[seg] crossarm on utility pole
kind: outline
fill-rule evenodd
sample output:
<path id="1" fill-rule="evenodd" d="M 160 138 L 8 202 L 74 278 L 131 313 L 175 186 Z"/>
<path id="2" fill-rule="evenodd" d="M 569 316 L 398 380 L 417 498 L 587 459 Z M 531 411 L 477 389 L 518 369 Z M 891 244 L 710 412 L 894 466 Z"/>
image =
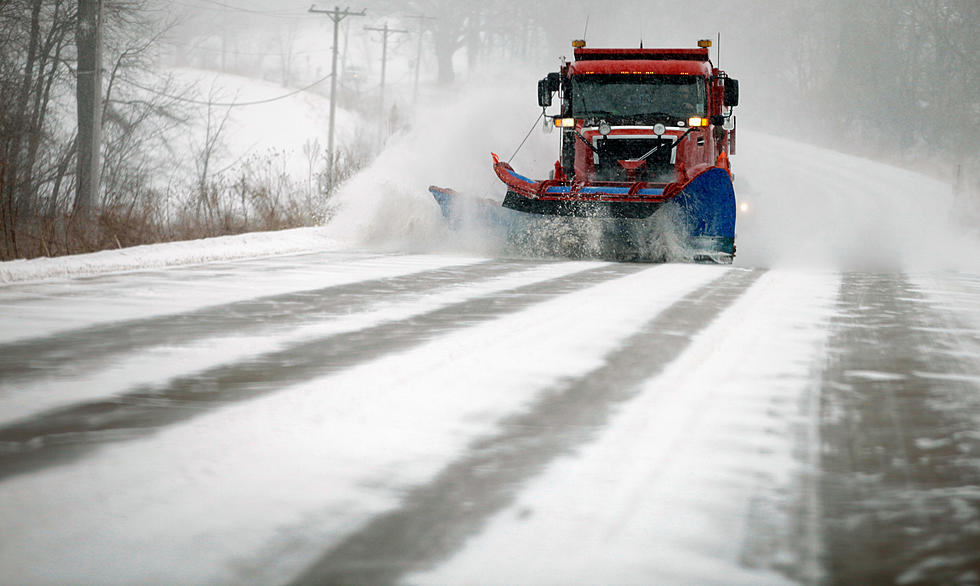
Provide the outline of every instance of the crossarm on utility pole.
<path id="1" fill-rule="evenodd" d="M 390 29 L 386 21 L 383 28 L 371 27 L 364 27 L 364 30 L 382 32 L 382 63 L 380 85 L 380 97 L 379 99 L 380 121 L 384 121 L 385 108 L 384 97 L 386 72 L 387 50 L 387 42 L 389 35 L 397 33 L 407 33 L 411 31 L 399 29 Z"/>
<path id="2" fill-rule="evenodd" d="M 342 10 L 337 6 L 332 10 L 318 10 L 315 4 L 310 7 L 309 13 L 324 14 L 330 17 L 333 22 L 333 43 L 332 56 L 330 108 L 328 138 L 328 163 L 331 188 L 334 182 L 335 164 L 334 140 L 336 101 L 338 48 L 338 33 L 339 23 L 348 16 L 365 16 L 367 11 L 363 9 L 359 12 L 351 12 L 348 7 Z"/>

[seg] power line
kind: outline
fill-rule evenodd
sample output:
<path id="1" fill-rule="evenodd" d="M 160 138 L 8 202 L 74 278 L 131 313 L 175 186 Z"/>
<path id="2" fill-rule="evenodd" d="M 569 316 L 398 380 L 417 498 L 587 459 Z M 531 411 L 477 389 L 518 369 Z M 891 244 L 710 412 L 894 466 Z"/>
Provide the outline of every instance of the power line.
<path id="1" fill-rule="evenodd" d="M 214 7 L 178 0 L 171 0 L 171 3 L 181 5 L 190 8 L 217 11 L 232 11 L 274 18 L 289 19 L 306 19 L 304 15 L 296 13 L 291 13 L 276 11 L 264 11 L 245 8 L 219 2 L 215 0 L 197 0 L 200 2 L 206 2 L 215 6 Z"/>
<path id="2" fill-rule="evenodd" d="M 332 49 L 324 49 L 304 51 L 297 51 L 285 53 L 279 52 L 254 52 L 234 50 L 227 51 L 225 50 L 206 47 L 190 43 L 182 43 L 174 41 L 166 41 L 169 45 L 180 46 L 193 51 L 211 53 L 230 53 L 239 56 L 279 57 L 318 54 L 329 52 Z"/>
<path id="3" fill-rule="evenodd" d="M 270 11 L 251 9 L 243 7 L 231 5 L 215 0 L 199 0 L 199 1 L 215 5 L 221 7 L 237 11 L 265 15 L 271 15 L 284 14 L 277 11 Z M 300 16 L 298 13 L 292 16 Z"/>
<path id="4" fill-rule="evenodd" d="M 332 77 L 332 73 L 307 86 L 273 98 L 246 102 L 218 102 L 199 100 L 177 96 L 148 87 L 139 84 L 130 80 L 122 79 L 123 82 L 143 90 L 177 101 L 201 105 L 224 107 L 239 107 L 259 105 L 270 103 L 282 100 L 308 90 L 328 79 Z"/>

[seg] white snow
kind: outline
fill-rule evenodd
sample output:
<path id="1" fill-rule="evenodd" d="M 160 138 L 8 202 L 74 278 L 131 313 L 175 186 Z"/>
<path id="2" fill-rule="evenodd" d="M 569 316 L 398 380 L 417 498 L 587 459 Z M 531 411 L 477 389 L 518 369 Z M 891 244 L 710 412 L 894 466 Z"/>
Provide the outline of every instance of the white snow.
<path id="1" fill-rule="evenodd" d="M 913 284 L 931 305 L 956 317 L 946 325 L 947 333 L 972 334 L 974 339 L 980 340 L 980 307 L 975 300 L 980 293 L 980 272 L 954 271 L 918 273 L 911 276 Z"/>
<path id="2" fill-rule="evenodd" d="M 492 430 L 496 421 L 531 401 L 558 376 L 573 376 L 599 366 L 604 351 L 687 291 L 708 282 L 726 269 L 696 266 L 659 266 L 571 294 L 321 379 L 171 426 L 151 437 L 105 447 L 92 459 L 4 481 L 0 509 L 7 533 L 18 538 L 0 548 L 0 563 L 10 580 L 22 584 L 46 582 L 264 584 L 300 570 L 325 548 L 374 514 L 396 505 L 403 490 L 434 475 L 473 439 Z M 533 347 L 549 347 L 548 353 L 528 352 Z M 595 264 L 577 263 L 583 269 Z"/>
<path id="3" fill-rule="evenodd" d="M 206 263 L 281 254 L 344 249 L 344 244 L 326 235 L 321 228 L 299 228 L 274 232 L 258 232 L 198 240 L 139 246 L 78 255 L 0 262 L 0 284 L 99 275 L 107 273 Z"/>
<path id="4" fill-rule="evenodd" d="M 811 451 L 817 449 L 812 422 L 815 415 L 814 369 L 819 367 L 837 292 L 838 275 L 817 272 L 774 271 L 767 274 L 696 339 L 665 373 L 647 382 L 643 394 L 624 407 L 600 437 L 573 456 L 562 458 L 520 492 L 516 503 L 498 515 L 451 560 L 435 570 L 405 579 L 410 584 L 649 584 L 656 583 L 741 584 L 786 583 L 785 579 L 768 567 L 793 552 L 780 551 L 791 499 L 814 489 L 803 480 L 814 462 L 794 456 L 794 441 L 802 434 Z M 743 553 L 752 542 L 769 544 L 755 569 L 744 567 Z M 801 576 L 817 577 L 815 557 L 795 560 Z M 771 535 L 745 534 L 750 527 L 773 530 Z M 813 555 L 818 551 L 815 534 L 810 536 Z M 810 531 L 816 531 L 815 517 L 810 519 Z"/>
<path id="5" fill-rule="evenodd" d="M 849 370 L 844 372 L 844 376 L 869 381 L 879 382 L 890 381 L 896 381 L 905 380 L 907 376 L 887 372 L 863 370 Z"/>
<path id="6" fill-rule="evenodd" d="M 822 364 L 841 269 L 961 269 L 955 273 L 918 272 L 914 278 L 929 299 L 950 308 L 969 327 L 978 327 L 977 241 L 954 222 L 949 186 L 915 173 L 782 139 L 740 131 L 736 186 L 740 204 L 738 265 L 773 267 L 618 414 L 595 441 L 553 464 L 445 565 L 410 577 L 411 583 L 783 583 L 774 567 L 785 562 L 810 581 L 819 581 L 815 494 L 807 475 L 815 454 L 793 452 L 801 446 L 816 449 L 814 379 Z M 716 267 L 662 265 L 507 315 L 258 399 L 224 407 L 140 438 L 106 445 L 82 460 L 0 482 L 0 568 L 9 583 L 266 584 L 292 575 L 376 514 L 395 507 L 406 490 L 428 480 L 505 417 L 524 408 L 558 379 L 600 367 L 604 354 L 676 299 L 730 269 Z M 488 164 L 491 149 L 507 158 L 538 113 L 524 85 L 494 80 L 510 89 L 472 87 L 421 111 L 414 125 L 338 193 L 335 220 L 325 227 L 147 246 L 72 257 L 0 263 L 0 343 L 127 319 L 165 315 L 238 300 L 478 262 L 486 257 L 486 243 L 452 239 L 426 189 L 430 182 L 497 199 L 503 193 Z M 75 376 L 40 381 L 0 394 L 4 422 L 77 400 L 96 399 L 330 333 L 356 330 L 524 283 L 597 266 L 575 262 L 540 266 L 499 279 L 421 296 L 413 302 L 372 306 L 351 315 L 280 333 L 215 337 L 181 348 L 158 347 Z M 802 558 L 781 546 L 792 498 L 806 502 L 808 548 Z M 555 136 L 535 137 L 514 162 L 531 175 L 546 172 L 556 155 Z M 253 130 L 232 125 L 247 153 L 266 132 L 276 141 L 297 141 L 256 124 Z M 853 376 L 876 381 L 890 373 L 855 371 Z M 978 349 L 966 341 L 959 351 L 977 357 Z"/>
<path id="7" fill-rule="evenodd" d="M 961 210 L 955 206 L 951 185 L 908 170 L 786 139 L 739 129 L 737 155 L 733 157 L 737 201 L 749 209 L 737 215 L 738 264 L 747 266 L 814 267 L 842 270 L 923 271 L 958 268 L 976 273 L 980 268 L 980 240 L 975 226 L 963 226 Z"/>
<path id="8" fill-rule="evenodd" d="M 167 71 L 178 87 L 189 88 L 180 95 L 188 99 L 219 104 L 209 108 L 201 104 L 186 105 L 190 114 L 187 125 L 172 128 L 166 137 L 174 162 L 174 178 L 195 180 L 198 176 L 198 160 L 210 135 L 219 139 L 209 162 L 211 179 L 224 178 L 234 180 L 252 158 L 260 159 L 263 167 L 270 165 L 275 173 L 281 172 L 299 185 L 305 185 L 310 175 L 323 168 L 325 151 L 328 144 L 329 110 L 329 81 L 303 91 L 298 88 L 231 74 L 184 68 L 176 68 Z M 335 122 L 335 143 L 338 148 L 353 146 L 362 138 L 360 130 L 367 123 L 359 114 L 338 107 Z M 174 145 L 184 148 L 173 149 Z"/>
<path id="9" fill-rule="evenodd" d="M 591 264 L 570 262 L 537 266 L 483 282 L 469 283 L 395 302 L 381 300 L 344 316 L 304 323 L 287 329 L 271 328 L 256 335 L 228 336 L 221 332 L 179 347 L 157 345 L 137 353 L 113 357 L 111 364 L 91 372 L 71 370 L 67 372 L 57 371 L 53 374 L 6 390 L 0 397 L 0 424 L 24 418 L 56 407 L 114 395 L 135 387 L 163 384 L 174 378 L 224 364 L 229 364 L 319 338 L 359 330 L 425 313 L 476 296 L 489 295 L 545 279 L 554 278 L 582 270 Z M 401 274 L 397 270 L 447 267 L 451 260 L 434 256 L 418 257 L 414 266 L 408 266 L 404 259 L 385 259 L 388 271 L 373 273 L 367 263 L 343 265 L 348 269 L 347 275 L 336 275 L 336 280 L 314 279 L 314 271 L 303 271 L 306 289 L 318 284 L 343 284 L 352 279 L 359 280 L 376 275 L 391 276 Z M 194 280 L 198 295 L 195 300 L 226 295 L 227 289 L 220 284 L 217 291 L 201 291 L 213 285 Z M 160 305 L 142 298 L 135 300 L 140 309 L 151 304 L 150 311 L 160 311 Z M 295 286 L 299 284 L 277 271 L 276 284 Z M 452 263 L 467 264 L 481 259 L 454 259 Z M 159 286 L 164 286 L 169 275 L 163 274 Z M 251 294 L 260 293 L 261 289 L 249 288 Z"/>
<path id="10" fill-rule="evenodd" d="M 482 81 L 440 96 L 430 104 L 420 106 L 409 129 L 391 139 L 384 150 L 372 164 L 342 187 L 332 202 L 336 213 L 326 227 L 329 234 L 343 241 L 382 246 L 395 250 L 453 250 L 479 254 L 492 252 L 491 243 L 448 232 L 438 208 L 428 190 L 429 185 L 449 187 L 466 194 L 501 201 L 505 191 L 492 169 L 491 152 L 497 152 L 505 161 L 512 155 L 531 124 L 539 117 L 540 109 L 533 103 L 519 80 L 533 79 L 530 74 L 512 71 L 493 76 L 493 82 Z M 547 173 L 557 158 L 556 134 L 543 135 L 538 121 L 527 143 L 514 159 L 514 166 L 529 173 Z"/>
<path id="11" fill-rule="evenodd" d="M 129 319 L 138 319 L 181 312 L 293 291 L 309 290 L 361 281 L 366 279 L 389 277 L 453 265 L 469 264 L 482 260 L 475 257 L 429 255 L 410 255 L 382 256 L 370 253 L 342 251 L 337 254 L 312 255 L 313 259 L 286 257 L 278 261 L 281 270 L 262 271 L 263 260 L 256 259 L 220 264 L 195 265 L 161 273 L 151 272 L 104 276 L 94 281 L 68 280 L 42 285 L 24 285 L 7 289 L 8 302 L 0 301 L 0 307 L 16 308 L 16 314 L 8 310 L 3 317 L 4 327 L 0 332 L 0 342 L 51 335 L 63 331 Z M 155 245 L 151 250 L 161 253 L 164 263 L 174 258 L 167 254 L 172 245 Z M 133 260 L 136 265 L 145 263 L 137 256 Z M 94 267 L 103 268 L 106 264 L 97 261 Z M 62 260 L 71 266 L 72 258 Z"/>

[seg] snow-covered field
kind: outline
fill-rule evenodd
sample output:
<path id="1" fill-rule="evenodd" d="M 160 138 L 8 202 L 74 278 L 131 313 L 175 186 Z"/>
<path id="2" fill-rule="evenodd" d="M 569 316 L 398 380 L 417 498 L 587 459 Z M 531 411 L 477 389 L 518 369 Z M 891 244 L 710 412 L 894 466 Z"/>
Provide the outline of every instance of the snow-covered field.
<path id="1" fill-rule="evenodd" d="M 492 243 L 451 237 L 424 188 L 432 182 L 492 195 L 495 186 L 486 153 L 526 129 L 492 128 L 469 141 L 481 124 L 465 115 L 489 107 L 485 92 L 476 91 L 422 116 L 446 122 L 415 126 L 339 194 L 333 222 L 326 226 L 0 264 L 0 580 L 13 584 L 223 584 L 330 583 L 487 584 L 812 583 L 827 578 L 866 583 L 862 569 L 876 565 L 892 579 L 975 582 L 977 554 L 960 544 L 976 543 L 980 463 L 976 430 L 980 379 L 980 246 L 943 183 L 911 172 L 768 136 L 742 132 L 736 164 L 738 198 L 749 206 L 739 219 L 739 254 L 734 267 L 624 264 L 565 259 L 499 258 Z M 862 557 L 860 531 L 869 523 L 892 556 Z M 533 141 L 514 165 L 547 169 L 552 151 Z M 517 95 L 494 106 L 516 110 Z"/>

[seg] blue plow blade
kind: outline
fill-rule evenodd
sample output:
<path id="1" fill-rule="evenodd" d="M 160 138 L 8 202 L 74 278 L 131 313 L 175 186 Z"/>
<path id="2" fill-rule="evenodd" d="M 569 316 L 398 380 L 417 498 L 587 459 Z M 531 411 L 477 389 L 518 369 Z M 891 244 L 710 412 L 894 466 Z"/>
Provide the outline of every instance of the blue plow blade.
<path id="1" fill-rule="evenodd" d="M 666 212 L 683 236 L 684 257 L 697 262 L 731 263 L 734 256 L 735 216 L 735 200 L 734 191 L 728 172 L 720 168 L 714 168 L 703 173 L 688 184 L 683 191 L 663 206 L 659 213 Z M 509 209 L 492 200 L 462 196 L 453 190 L 430 185 L 429 189 L 450 226 L 457 230 L 478 230 L 512 241 L 541 227 L 542 216 Z M 627 250 L 637 243 L 636 231 L 651 226 L 648 219 L 606 219 L 592 219 L 607 224 L 603 232 L 611 241 L 609 246 L 618 251 Z M 642 259 L 645 253 L 641 250 L 637 258 L 627 253 L 616 252 L 614 256 Z"/>
<path id="2" fill-rule="evenodd" d="M 505 208 L 492 200 L 462 196 L 453 190 L 430 185 L 429 190 L 438 204 L 443 216 L 455 230 L 465 225 L 469 227 L 478 227 L 505 235 L 511 230 L 524 224 L 527 220 L 527 214 Z"/>
<path id="3" fill-rule="evenodd" d="M 696 253 L 700 252 L 710 257 L 700 260 L 711 260 L 723 262 L 731 262 L 734 252 L 736 206 L 734 189 L 728 172 L 721 168 L 712 168 L 695 178 L 667 205 L 675 205 L 681 210 L 685 228 L 692 240 L 690 244 Z"/>

